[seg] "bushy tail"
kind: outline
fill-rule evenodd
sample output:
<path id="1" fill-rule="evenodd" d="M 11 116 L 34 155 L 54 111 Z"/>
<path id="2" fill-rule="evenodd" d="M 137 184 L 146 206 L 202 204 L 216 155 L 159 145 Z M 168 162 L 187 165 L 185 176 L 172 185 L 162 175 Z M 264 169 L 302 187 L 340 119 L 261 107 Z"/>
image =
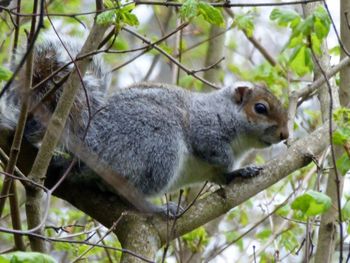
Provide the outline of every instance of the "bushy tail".
<path id="1" fill-rule="evenodd" d="M 43 36 L 44 40 L 37 44 L 33 50 L 34 54 L 32 88 L 30 92 L 30 107 L 29 118 L 26 126 L 25 135 L 30 142 L 35 143 L 39 143 L 42 138 L 49 119 L 56 106 L 61 94 L 65 81 L 74 67 L 71 57 L 75 59 L 81 48 L 81 43 L 74 39 L 65 39 L 62 44 L 56 36 Z M 108 87 L 110 78 L 101 56 L 94 56 L 83 78 L 83 87 L 86 89 L 81 88 L 76 98 L 68 120 L 66 126 L 65 132 L 66 138 L 71 132 L 80 137 L 88 123 L 89 115 L 88 107 L 90 107 L 90 112 L 93 113 L 100 109 L 104 103 L 106 91 Z M 12 129 L 15 128 L 18 117 L 20 105 L 20 100 L 24 90 L 30 87 L 25 87 L 23 78 L 21 75 L 18 81 L 8 90 L 0 100 L 0 126 Z"/>

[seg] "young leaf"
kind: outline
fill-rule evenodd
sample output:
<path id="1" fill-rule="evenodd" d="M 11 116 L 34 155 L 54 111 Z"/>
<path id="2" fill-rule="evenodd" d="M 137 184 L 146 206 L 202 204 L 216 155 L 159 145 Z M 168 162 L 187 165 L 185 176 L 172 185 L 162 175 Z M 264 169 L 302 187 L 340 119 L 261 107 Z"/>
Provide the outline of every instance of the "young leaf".
<path id="1" fill-rule="evenodd" d="M 302 34 L 301 33 L 291 37 L 290 42 L 289 40 L 288 48 L 295 48 L 295 47 L 303 44 L 303 40 L 304 38 Z"/>
<path id="2" fill-rule="evenodd" d="M 180 9 L 180 15 L 182 19 L 188 20 L 198 15 L 198 1 L 196 0 L 186 0 L 183 4 Z"/>
<path id="3" fill-rule="evenodd" d="M 323 23 L 320 19 L 316 18 L 315 17 L 314 26 L 314 32 L 315 32 L 317 36 L 320 40 L 326 37 L 327 37 L 330 28 L 329 25 Z"/>
<path id="4" fill-rule="evenodd" d="M 314 15 L 315 19 L 316 19 L 322 23 L 327 30 L 326 31 L 327 33 L 323 36 L 325 37 L 327 36 L 330 28 L 331 22 L 330 18 L 329 17 L 327 12 L 323 6 L 319 5 L 316 9 L 313 15 Z M 317 34 L 317 31 L 316 32 Z"/>
<path id="5" fill-rule="evenodd" d="M 306 46 L 302 45 L 295 49 L 290 59 L 289 64 L 291 68 L 298 76 L 302 76 L 311 71 L 313 67 L 313 63 L 311 57 L 310 51 Z"/>
<path id="6" fill-rule="evenodd" d="M 220 26 L 224 26 L 224 19 L 222 14 L 220 10 L 216 8 L 215 8 L 208 3 L 204 2 L 199 2 L 198 5 L 198 11 L 200 15 L 203 15 L 203 18 L 208 22 L 215 25 Z"/>
<path id="7" fill-rule="evenodd" d="M 336 162 L 337 167 L 340 171 L 342 175 L 345 175 L 350 169 L 350 160 L 347 154 L 345 152 Z"/>
<path id="8" fill-rule="evenodd" d="M 341 55 L 340 54 L 340 46 L 338 45 L 334 47 L 329 50 L 329 54 L 337 56 Z"/>
<path id="9" fill-rule="evenodd" d="M 110 11 L 106 11 L 98 15 L 97 18 L 96 22 L 99 24 L 104 25 L 108 25 L 114 23 L 116 16 L 115 11 L 113 10 L 108 10 Z"/>
<path id="10" fill-rule="evenodd" d="M 123 12 L 121 13 L 122 19 L 122 21 L 126 24 L 130 26 L 135 26 L 139 25 L 139 23 L 138 19 L 136 15 L 129 12 Z"/>
<path id="11" fill-rule="evenodd" d="M 300 15 L 294 11 L 292 10 L 287 10 L 275 9 L 271 12 L 270 17 L 271 20 L 276 20 L 277 24 L 280 26 L 285 26 L 283 27 L 290 25 L 292 29 L 293 28 L 296 27 L 299 23 L 301 19 Z"/>
<path id="12" fill-rule="evenodd" d="M 342 214 L 343 220 L 350 220 L 350 200 L 347 200 L 345 204 L 342 209 Z"/>
<path id="13" fill-rule="evenodd" d="M 204 227 L 200 227 L 196 229 L 187 234 L 182 237 L 186 245 L 190 248 L 192 252 L 199 252 L 203 250 L 205 245 L 208 244 L 209 240 L 208 235 Z"/>
<path id="14" fill-rule="evenodd" d="M 6 81 L 10 79 L 12 75 L 12 72 L 6 68 L 1 66 L 0 67 L 0 81 L 4 80 Z"/>
<path id="15" fill-rule="evenodd" d="M 311 42 L 312 50 L 314 51 L 316 55 L 320 55 L 322 54 L 321 47 L 321 40 L 317 37 L 316 33 L 311 33 Z"/>
<path id="16" fill-rule="evenodd" d="M 254 19 L 253 15 L 249 12 L 244 14 L 239 14 L 235 16 L 234 24 L 238 26 L 237 27 L 247 33 L 248 36 L 252 36 L 254 29 L 254 24 L 253 19 Z"/>
<path id="17" fill-rule="evenodd" d="M 333 136 L 333 142 L 337 145 L 343 145 L 346 141 L 350 140 L 350 129 L 349 129 L 345 127 L 340 127 L 336 130 L 334 131 Z"/>
<path id="18" fill-rule="evenodd" d="M 313 216 L 321 214 L 328 210 L 331 206 L 332 202 L 330 198 L 326 195 L 317 191 L 309 190 L 302 195 L 296 198 L 291 205 L 291 208 L 295 210 L 299 210 L 300 211 L 307 216 Z"/>
<path id="19" fill-rule="evenodd" d="M 259 239 L 265 240 L 269 238 L 270 237 L 272 233 L 271 229 L 265 229 L 260 232 L 256 234 L 256 238 Z"/>

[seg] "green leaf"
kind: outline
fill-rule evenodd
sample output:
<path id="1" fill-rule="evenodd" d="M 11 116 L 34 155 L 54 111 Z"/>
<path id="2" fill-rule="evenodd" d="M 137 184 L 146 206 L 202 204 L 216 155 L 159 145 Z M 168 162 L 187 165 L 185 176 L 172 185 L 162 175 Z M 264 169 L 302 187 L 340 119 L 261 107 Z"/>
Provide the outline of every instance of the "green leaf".
<path id="1" fill-rule="evenodd" d="M 322 33 L 325 33 L 321 36 L 325 37 L 327 36 L 330 29 L 331 21 L 327 12 L 323 6 L 319 5 L 314 12 L 313 15 L 315 19 L 322 23 L 325 30 L 322 30 Z M 316 29 L 315 27 L 315 32 L 317 33 Z"/>
<path id="2" fill-rule="evenodd" d="M 110 0 L 104 0 L 103 2 L 105 6 L 105 7 L 110 8 L 114 8 L 115 6 L 115 2 L 114 2 Z"/>
<path id="3" fill-rule="evenodd" d="M 280 26 L 287 27 L 289 24 L 291 28 L 297 27 L 296 26 L 300 23 L 301 19 L 301 18 L 299 14 L 292 10 L 287 9 L 285 10 L 277 9 L 273 9 L 273 10 L 270 15 L 270 19 L 272 20 L 276 20 L 277 24 Z"/>
<path id="4" fill-rule="evenodd" d="M 242 226 L 246 226 L 247 225 L 249 221 L 247 213 L 243 210 L 242 210 L 240 214 L 240 223 Z"/>
<path id="5" fill-rule="evenodd" d="M 311 58 L 312 56 L 310 49 L 303 45 L 301 45 L 295 49 L 290 59 L 289 64 L 291 68 L 298 76 L 302 76 L 312 71 L 313 67 L 313 63 Z"/>
<path id="6" fill-rule="evenodd" d="M 320 40 L 326 37 L 327 37 L 328 34 L 330 29 L 329 25 L 325 25 L 320 19 L 316 18 L 315 17 L 314 26 L 314 32 L 315 32 L 317 36 Z"/>
<path id="7" fill-rule="evenodd" d="M 269 238 L 270 237 L 272 233 L 271 229 L 267 229 L 263 230 L 260 232 L 256 234 L 256 238 L 264 240 Z"/>
<path id="8" fill-rule="evenodd" d="M 240 29 L 244 31 L 248 36 L 252 36 L 253 35 L 254 27 L 254 18 L 250 11 L 247 13 L 243 14 L 239 14 L 235 16 L 234 25 L 235 25 Z"/>
<path id="9" fill-rule="evenodd" d="M 350 140 L 350 129 L 346 127 L 338 127 L 333 133 L 333 142 L 337 145 L 342 145 L 349 140 Z"/>
<path id="10" fill-rule="evenodd" d="M 6 68 L 1 66 L 0 67 L 0 81 L 4 80 L 6 81 L 10 79 L 12 75 L 12 72 Z"/>
<path id="11" fill-rule="evenodd" d="M 198 13 L 201 15 L 203 15 L 203 18 L 208 22 L 215 25 L 220 26 L 224 26 L 224 19 L 222 14 L 220 10 L 216 8 L 215 8 L 208 3 L 204 2 L 199 2 L 198 5 Z"/>
<path id="12" fill-rule="evenodd" d="M 203 250 L 205 245 L 209 243 L 208 235 L 204 227 L 200 227 L 194 230 L 189 233 L 185 234 L 182 238 L 186 245 L 190 248 L 192 252 L 199 252 Z"/>
<path id="13" fill-rule="evenodd" d="M 36 252 L 24 252 L 18 251 L 12 253 L 4 254 L 0 255 L 0 262 L 3 263 L 54 263 L 58 262 L 55 259 L 48 255 Z"/>
<path id="14" fill-rule="evenodd" d="M 288 251 L 293 253 L 300 245 L 299 246 L 298 240 L 296 236 L 293 232 L 289 230 L 282 233 L 279 244 L 282 246 Z"/>
<path id="15" fill-rule="evenodd" d="M 320 56 L 322 54 L 321 47 L 321 42 L 319 38 L 317 37 L 316 33 L 311 33 L 311 43 L 312 49 L 315 53 L 315 54 Z"/>
<path id="16" fill-rule="evenodd" d="M 350 170 L 350 161 L 348 156 L 345 152 L 336 162 L 337 167 L 340 171 L 343 176 Z"/>
<path id="17" fill-rule="evenodd" d="M 346 221 L 350 220 L 350 200 L 347 200 L 342 209 L 342 216 L 343 220 L 347 220 Z"/>
<path id="18" fill-rule="evenodd" d="M 198 15 L 198 1 L 196 0 L 186 0 L 183 4 L 180 9 L 180 15 L 182 19 L 188 20 Z"/>
<path id="19" fill-rule="evenodd" d="M 110 11 L 106 11 L 98 15 L 97 18 L 96 22 L 101 25 L 108 25 L 114 23 L 116 16 L 116 14 L 114 10 L 108 10 Z"/>
<path id="20" fill-rule="evenodd" d="M 291 208 L 289 204 L 288 204 L 286 205 L 285 205 L 278 209 L 276 212 L 277 215 L 286 217 L 290 211 Z"/>
<path id="21" fill-rule="evenodd" d="M 126 12 L 121 12 L 120 14 L 122 18 L 121 20 L 126 24 L 130 26 L 137 26 L 139 25 L 139 21 L 136 15 L 131 13 L 128 11 Z"/>
<path id="22" fill-rule="evenodd" d="M 289 42 L 288 46 L 289 48 L 293 48 L 297 46 L 302 45 L 303 43 L 304 38 L 302 34 L 300 34 L 302 33 L 298 34 L 294 36 L 292 36 Z"/>
<path id="23" fill-rule="evenodd" d="M 337 56 L 341 55 L 340 54 L 340 46 L 338 45 L 334 47 L 329 50 L 329 54 Z"/>
<path id="24" fill-rule="evenodd" d="M 309 190 L 302 195 L 296 198 L 291 205 L 292 210 L 298 210 L 300 211 L 307 216 L 313 216 L 321 214 L 328 210 L 331 206 L 332 203 L 331 198 L 324 194 L 316 191 L 310 190 Z"/>

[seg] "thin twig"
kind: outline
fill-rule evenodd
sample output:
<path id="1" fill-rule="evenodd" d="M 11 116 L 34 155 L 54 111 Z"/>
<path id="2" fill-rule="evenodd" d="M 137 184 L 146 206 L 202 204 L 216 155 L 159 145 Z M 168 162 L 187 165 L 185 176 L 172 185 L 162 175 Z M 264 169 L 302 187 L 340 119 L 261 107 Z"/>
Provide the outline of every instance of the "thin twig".
<path id="1" fill-rule="evenodd" d="M 174 63 L 180 68 L 184 71 L 189 75 L 190 75 L 204 83 L 211 87 L 217 89 L 219 89 L 222 88 L 212 83 L 193 73 L 193 70 L 189 69 L 179 62 L 179 61 L 169 54 L 164 50 L 158 46 L 154 44 L 152 44 L 152 42 L 146 38 L 134 31 L 125 27 L 122 28 L 122 29 L 137 37 L 138 38 L 147 43 L 155 49 L 161 53 Z"/>

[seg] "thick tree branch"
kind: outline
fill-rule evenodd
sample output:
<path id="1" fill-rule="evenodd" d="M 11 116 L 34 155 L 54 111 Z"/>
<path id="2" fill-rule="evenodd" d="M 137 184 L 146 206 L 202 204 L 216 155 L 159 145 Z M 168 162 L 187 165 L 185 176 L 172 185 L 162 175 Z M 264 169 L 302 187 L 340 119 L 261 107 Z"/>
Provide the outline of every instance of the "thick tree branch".
<path id="1" fill-rule="evenodd" d="M 261 174 L 255 178 L 242 180 L 238 179 L 230 186 L 211 194 L 205 198 L 198 200 L 177 222 L 173 239 L 188 232 L 225 213 L 232 208 L 238 205 L 285 177 L 289 174 L 311 162 L 312 158 L 321 154 L 329 144 L 328 129 L 328 124 L 324 125 L 309 135 L 297 141 L 282 155 L 266 164 Z M 84 176 L 87 179 L 93 172 L 87 168 L 82 175 L 75 172 L 60 186 L 54 194 L 61 198 L 70 202 L 78 208 L 91 216 L 107 227 L 110 227 L 117 218 L 127 209 L 126 205 L 122 203 L 118 197 L 110 193 L 101 191 L 96 182 L 84 182 L 80 179 L 73 179 Z M 165 218 L 159 217 L 154 217 L 147 220 L 158 232 L 161 244 L 165 244 L 167 237 L 167 222 Z M 57 180 L 57 175 L 60 171 L 51 166 L 47 182 L 48 186 Z M 127 233 L 121 229 L 117 228 L 116 232 L 122 240 Z M 126 215 L 123 220 L 128 220 L 128 216 Z M 88 201 L 85 196 L 89 196 Z M 142 220 L 142 214 L 139 219 Z M 123 225 L 123 221 L 119 224 Z"/>

